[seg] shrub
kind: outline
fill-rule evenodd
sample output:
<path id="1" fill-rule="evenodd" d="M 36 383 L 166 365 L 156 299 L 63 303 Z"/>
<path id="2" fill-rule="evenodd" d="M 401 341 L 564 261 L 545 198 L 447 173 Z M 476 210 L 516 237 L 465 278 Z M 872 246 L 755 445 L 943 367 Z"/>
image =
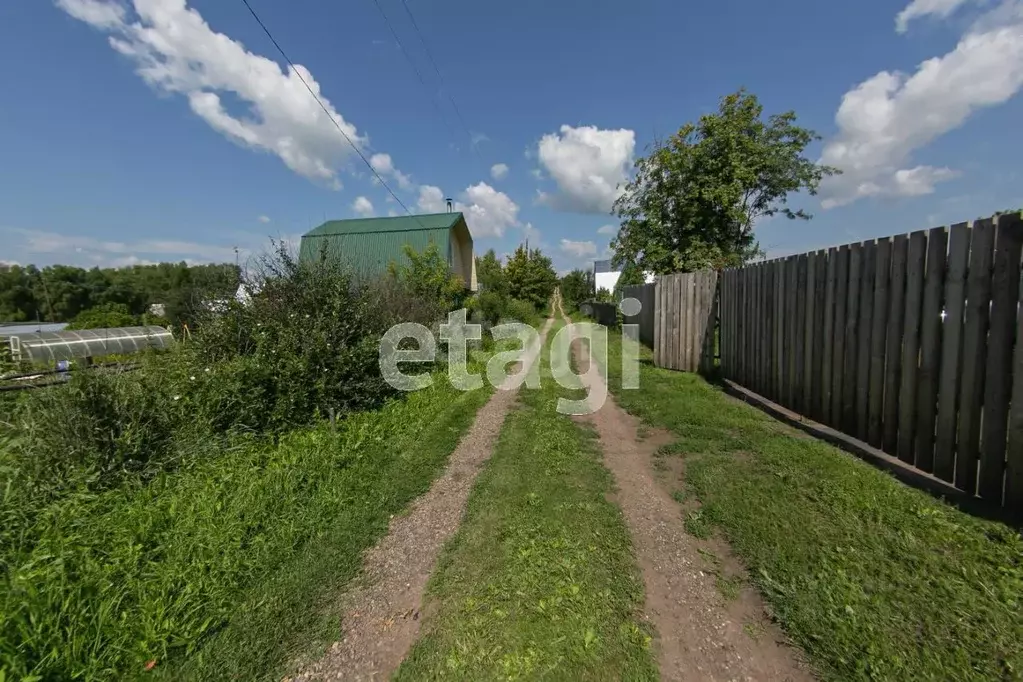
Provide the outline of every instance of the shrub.
<path id="1" fill-rule="evenodd" d="M 528 325 L 537 326 L 540 322 L 540 318 L 534 305 L 529 302 L 516 299 L 509 299 L 506 304 L 503 313 L 503 318 L 509 320 L 517 321 Z"/>
<path id="2" fill-rule="evenodd" d="M 155 366 L 135 373 L 115 373 L 99 371 L 81 371 L 74 374 L 66 386 L 35 391 L 19 403 L 15 418 L 15 427 L 20 437 L 12 449 L 22 467 L 34 480 L 47 480 L 47 489 L 58 490 L 77 479 L 104 486 L 130 473 L 147 474 L 162 468 L 175 456 L 179 433 L 186 421 L 170 393 L 171 387 Z"/>
<path id="3" fill-rule="evenodd" d="M 127 305 L 119 303 L 104 303 L 85 310 L 79 313 L 69 322 L 67 329 L 72 330 L 97 329 L 107 328 L 128 327 L 138 324 L 138 318 L 132 314 Z"/>
<path id="4" fill-rule="evenodd" d="M 327 415 L 372 409 L 396 393 L 380 376 L 378 351 L 380 338 L 389 327 L 400 321 L 432 322 L 440 315 L 440 301 L 427 292 L 418 292 L 394 280 L 359 281 L 341 263 L 325 257 L 313 262 L 298 261 L 282 249 L 260 261 L 259 280 L 249 288 L 259 292 L 247 305 L 232 301 L 223 312 L 204 318 L 195 335 L 189 381 L 197 382 L 188 399 L 217 431 L 232 429 L 279 432 Z"/>
<path id="5" fill-rule="evenodd" d="M 482 291 L 477 298 L 477 305 L 480 315 L 484 321 L 492 325 L 497 324 L 505 312 L 509 299 L 505 296 L 495 291 Z"/>

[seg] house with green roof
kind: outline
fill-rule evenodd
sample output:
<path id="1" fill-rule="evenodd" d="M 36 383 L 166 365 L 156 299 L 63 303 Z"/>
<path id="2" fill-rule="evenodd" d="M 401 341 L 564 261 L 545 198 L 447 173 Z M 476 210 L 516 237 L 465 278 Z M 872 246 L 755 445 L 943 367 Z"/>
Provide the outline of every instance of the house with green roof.
<path id="1" fill-rule="evenodd" d="M 323 254 L 340 259 L 362 276 L 376 276 L 386 274 L 391 263 L 407 264 L 404 245 L 411 245 L 417 252 L 422 252 L 433 242 L 439 246 L 441 253 L 445 255 L 453 273 L 459 276 L 470 290 L 475 291 L 477 287 L 473 241 L 462 212 L 443 213 L 394 217 L 366 218 L 328 221 L 302 236 L 300 250 L 300 260 L 316 260 Z"/>

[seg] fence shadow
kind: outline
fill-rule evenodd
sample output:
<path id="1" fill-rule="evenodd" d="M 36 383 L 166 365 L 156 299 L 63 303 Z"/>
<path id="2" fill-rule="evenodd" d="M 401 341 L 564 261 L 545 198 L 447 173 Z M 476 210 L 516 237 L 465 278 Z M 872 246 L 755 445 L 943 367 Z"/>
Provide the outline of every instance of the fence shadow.
<path id="1" fill-rule="evenodd" d="M 1023 530 L 1023 514 L 968 494 L 943 480 L 920 470 L 860 440 L 798 414 L 725 378 L 716 369 L 709 375 L 705 375 L 707 379 L 731 396 L 757 408 L 774 418 L 813 437 L 831 444 L 888 473 L 904 484 L 909 485 L 976 517 L 1008 524 L 1018 530 Z"/>

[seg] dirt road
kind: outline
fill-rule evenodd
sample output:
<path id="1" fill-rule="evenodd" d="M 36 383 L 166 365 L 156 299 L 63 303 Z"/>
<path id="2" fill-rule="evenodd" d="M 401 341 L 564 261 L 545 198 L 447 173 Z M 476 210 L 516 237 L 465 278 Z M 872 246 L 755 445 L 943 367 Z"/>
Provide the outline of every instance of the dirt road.
<path id="1" fill-rule="evenodd" d="M 392 519 L 388 534 L 366 555 L 362 579 L 345 597 L 345 615 L 342 622 L 344 637 L 332 645 L 324 657 L 290 679 L 294 682 L 318 680 L 382 680 L 390 678 L 417 639 L 420 628 L 420 611 L 426 586 L 441 549 L 458 528 L 470 492 L 478 474 L 492 453 L 505 417 L 515 402 L 517 391 L 508 389 L 515 382 L 510 378 L 479 411 L 474 422 L 450 457 L 447 468 L 426 493 L 412 504 L 407 514 Z M 540 335 L 540 343 L 528 350 L 518 371 L 523 374 L 537 359 L 553 319 L 548 319 Z"/>
<path id="2" fill-rule="evenodd" d="M 685 531 L 682 509 L 656 477 L 652 459 L 659 446 L 673 439 L 664 432 L 639 437 L 639 420 L 621 409 L 608 392 L 604 405 L 584 418 L 596 430 L 607 468 L 612 472 L 618 488 L 615 500 L 621 507 L 630 532 L 645 586 L 644 617 L 657 629 L 654 641 L 662 680 L 702 682 L 722 680 L 808 681 L 814 678 L 792 649 L 783 643 L 780 631 L 766 620 L 759 596 L 749 588 L 741 589 L 734 600 L 726 602 L 716 586 L 707 557 L 712 554 L 718 562 L 730 563 L 741 571 L 724 542 L 700 541 Z M 588 347 L 576 340 L 572 346 L 580 371 L 587 370 L 590 362 Z M 588 380 L 592 395 L 605 393 L 591 383 L 606 381 L 595 373 Z"/>

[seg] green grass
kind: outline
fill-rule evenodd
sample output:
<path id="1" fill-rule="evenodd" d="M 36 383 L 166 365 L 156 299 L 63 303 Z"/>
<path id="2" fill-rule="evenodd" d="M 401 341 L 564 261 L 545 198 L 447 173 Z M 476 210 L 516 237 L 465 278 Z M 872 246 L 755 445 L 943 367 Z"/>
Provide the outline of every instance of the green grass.
<path id="1" fill-rule="evenodd" d="M 541 390 L 521 390 L 521 406 L 508 416 L 495 451 L 472 491 L 463 525 L 447 547 L 429 586 L 429 603 L 423 636 L 399 670 L 398 679 L 506 680 L 517 679 L 579 680 L 652 680 L 658 677 L 649 649 L 650 638 L 637 619 L 643 596 L 627 530 L 619 509 L 606 498 L 613 484 L 602 464 L 593 433 L 555 411 L 558 396 L 578 398 L 577 392 L 557 387 L 544 367 Z"/>
<path id="2" fill-rule="evenodd" d="M 374 412 L 352 415 L 332 430 L 326 425 L 291 432 L 276 445 L 255 442 L 162 474 L 146 484 L 130 483 L 98 493 L 72 493 L 26 518 L 10 507 L 2 509 L 4 520 L 19 519 L 20 528 L 4 528 L 0 552 L 0 679 L 130 679 L 142 675 L 147 661 L 157 661 L 151 676 L 172 680 L 275 679 L 294 658 L 331 641 L 338 632 L 337 593 L 361 566 L 361 553 L 386 532 L 389 518 L 428 488 L 490 391 L 457 392 L 441 378 L 433 386 Z"/>
<path id="3" fill-rule="evenodd" d="M 685 458 L 686 488 L 701 500 L 701 517 L 722 531 L 790 636 L 809 653 L 824 678 L 839 680 L 1014 680 L 1023 678 L 1023 540 L 1007 526 L 973 518 L 820 441 L 803 437 L 757 410 L 725 396 L 721 390 L 697 376 L 642 365 L 640 390 L 620 390 L 621 337 L 612 333 L 609 348 L 610 385 L 620 405 L 654 425 L 669 428 L 679 437 L 673 452 Z"/>

